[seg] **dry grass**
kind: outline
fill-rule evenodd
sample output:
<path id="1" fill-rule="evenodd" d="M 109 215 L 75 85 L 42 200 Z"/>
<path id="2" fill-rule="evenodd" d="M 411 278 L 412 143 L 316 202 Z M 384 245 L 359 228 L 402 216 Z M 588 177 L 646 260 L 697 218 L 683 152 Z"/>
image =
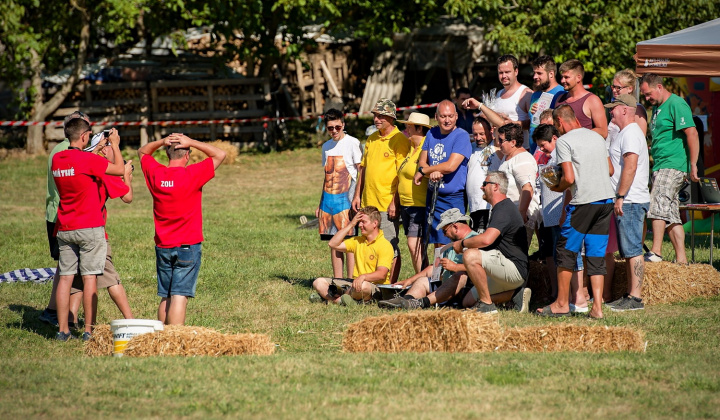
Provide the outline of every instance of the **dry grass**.
<path id="1" fill-rule="evenodd" d="M 130 340 L 124 352 L 124 356 L 131 357 L 160 356 L 219 356 L 242 355 L 266 355 L 273 354 L 276 346 L 270 341 L 269 336 L 262 334 L 223 334 L 211 329 L 202 327 L 169 325 L 162 331 L 144 334 L 134 337 Z M 92 338 L 85 345 L 85 355 L 90 356 L 108 356 L 113 354 L 113 343 L 112 334 L 108 325 L 100 325 L 95 328 Z"/>
<path id="2" fill-rule="evenodd" d="M 226 153 L 226 157 L 223 163 L 226 164 L 233 164 L 236 160 L 238 156 L 239 151 L 237 147 L 226 141 L 217 140 L 212 142 L 208 142 L 207 144 L 217 147 L 224 151 Z M 190 157 L 190 164 L 197 163 L 208 157 L 205 153 L 193 148 Z"/>
<path id="3" fill-rule="evenodd" d="M 368 318 L 349 326 L 343 338 L 343 351 L 355 353 L 368 352 L 396 353 L 401 352 L 485 352 L 502 351 L 525 352 L 558 352 L 562 351 L 583 352 L 644 351 L 645 345 L 643 332 L 624 327 L 586 326 L 568 324 L 514 328 L 502 330 L 496 316 L 485 315 L 472 311 L 440 310 L 436 311 L 420 311 Z"/>

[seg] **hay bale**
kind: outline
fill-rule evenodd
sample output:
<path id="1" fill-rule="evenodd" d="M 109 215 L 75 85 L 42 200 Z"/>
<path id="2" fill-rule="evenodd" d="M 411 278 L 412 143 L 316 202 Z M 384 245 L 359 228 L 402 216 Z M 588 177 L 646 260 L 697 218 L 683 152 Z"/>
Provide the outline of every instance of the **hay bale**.
<path id="1" fill-rule="evenodd" d="M 691 264 L 687 266 L 665 262 L 645 263 L 645 275 L 642 292 L 644 300 L 647 305 L 684 301 L 696 296 L 714 296 L 720 294 L 720 273 L 709 264 Z"/>
<path id="2" fill-rule="evenodd" d="M 590 326 L 585 326 L 566 324 L 533 327 L 514 328 L 504 331 L 496 351 L 527 352 L 600 352 L 625 351 L 643 352 L 645 347 L 644 334 L 640 331 L 624 327 Z"/>
<path id="3" fill-rule="evenodd" d="M 218 147 L 226 153 L 226 157 L 223 163 L 226 164 L 230 164 L 234 163 L 238 156 L 239 151 L 237 147 L 226 141 L 217 140 L 212 142 L 206 143 L 216 147 Z M 190 154 L 189 163 L 191 164 L 199 162 L 207 158 L 206 154 L 192 147 L 192 153 Z"/>
<path id="4" fill-rule="evenodd" d="M 532 302 L 537 304 L 549 301 L 551 300 L 551 287 L 550 278 L 546 264 L 536 261 L 530 261 L 528 267 L 528 274 L 527 287 L 532 290 L 531 301 Z"/>
<path id="5" fill-rule="evenodd" d="M 500 328 L 496 316 L 485 315 L 472 311 L 445 310 L 415 311 L 368 318 L 350 325 L 344 335 L 342 343 L 345 352 L 383 352 L 387 353 L 408 352 L 429 352 L 433 351 L 452 352 L 468 352 L 491 351 L 496 347 L 496 343 L 500 337 Z"/>
<path id="6" fill-rule="evenodd" d="M 92 337 L 84 345 L 84 351 L 85 355 L 90 357 L 101 356 L 112 356 L 114 348 L 113 343 L 113 335 L 109 324 L 104 324 L 102 325 L 96 325 L 93 331 Z"/>
<path id="7" fill-rule="evenodd" d="M 270 341 L 269 336 L 262 334 L 223 334 L 208 328 L 189 326 L 166 325 L 164 330 L 134 337 L 129 342 L 123 354 L 128 357 L 161 356 L 213 356 L 236 355 L 268 355 L 274 353 L 275 345 Z"/>

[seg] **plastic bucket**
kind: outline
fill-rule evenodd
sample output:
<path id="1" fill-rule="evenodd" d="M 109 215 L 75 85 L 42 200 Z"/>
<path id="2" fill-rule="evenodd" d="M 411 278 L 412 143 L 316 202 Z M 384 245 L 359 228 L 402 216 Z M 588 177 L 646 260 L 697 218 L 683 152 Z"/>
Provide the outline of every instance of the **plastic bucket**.
<path id="1" fill-rule="evenodd" d="M 110 321 L 110 325 L 113 337 L 114 348 L 113 353 L 113 357 L 122 357 L 129 340 L 136 336 L 163 330 L 164 326 L 162 322 L 158 320 L 136 319 L 122 319 Z"/>

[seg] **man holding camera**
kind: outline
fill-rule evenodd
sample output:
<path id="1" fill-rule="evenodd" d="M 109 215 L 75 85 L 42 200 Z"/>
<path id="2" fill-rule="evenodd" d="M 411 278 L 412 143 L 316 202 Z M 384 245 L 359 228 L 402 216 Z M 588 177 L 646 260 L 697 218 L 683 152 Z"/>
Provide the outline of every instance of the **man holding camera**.
<path id="1" fill-rule="evenodd" d="M 156 260 L 158 291 L 161 300 L 158 310 L 158 319 L 169 325 L 184 325 L 188 299 L 195 296 L 198 275 L 201 262 L 201 244 L 203 240 L 202 225 L 202 187 L 214 177 L 215 171 L 225 159 L 226 153 L 217 147 L 191 139 L 183 134 L 172 134 L 168 137 L 147 144 L 138 150 L 142 170 L 149 190 L 153 198 L 153 211 L 155 228 Z M 208 158 L 198 163 L 189 165 L 190 146 L 206 154 Z M 167 166 L 160 164 L 151 155 L 164 145 L 169 161 Z"/>
<path id="2" fill-rule="evenodd" d="M 93 134 L 88 121 L 82 118 L 74 118 L 66 123 L 64 130 L 69 142 L 68 150 L 56 153 L 52 159 L 51 169 L 60 199 L 59 203 L 56 228 L 59 248 L 58 282 L 56 294 L 57 314 L 59 329 L 56 338 L 61 341 L 66 341 L 71 338 L 68 322 L 70 291 L 73 279 L 78 271 L 82 277 L 84 289 L 83 300 L 86 318 L 85 334 L 91 334 L 96 315 L 97 301 L 97 275 L 102 274 L 104 270 L 107 248 L 100 196 L 101 179 L 105 174 L 119 176 L 124 175 L 125 167 L 118 145 L 119 137 L 116 130 L 112 129 L 108 139 L 114 153 L 114 162 L 110 162 L 105 158 L 83 151 Z"/>

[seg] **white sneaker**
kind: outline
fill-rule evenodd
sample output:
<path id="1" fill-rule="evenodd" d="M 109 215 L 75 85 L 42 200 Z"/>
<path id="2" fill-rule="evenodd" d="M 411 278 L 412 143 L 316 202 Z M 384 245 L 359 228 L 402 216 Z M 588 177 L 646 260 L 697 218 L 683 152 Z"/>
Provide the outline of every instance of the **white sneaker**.
<path id="1" fill-rule="evenodd" d="M 579 307 L 571 303 L 569 305 L 570 312 L 573 313 L 587 313 L 589 310 L 587 306 L 585 307 Z"/>
<path id="2" fill-rule="evenodd" d="M 644 255 L 644 260 L 647 262 L 662 262 L 663 260 L 661 256 L 654 253 L 655 252 L 650 251 L 645 254 Z"/>

